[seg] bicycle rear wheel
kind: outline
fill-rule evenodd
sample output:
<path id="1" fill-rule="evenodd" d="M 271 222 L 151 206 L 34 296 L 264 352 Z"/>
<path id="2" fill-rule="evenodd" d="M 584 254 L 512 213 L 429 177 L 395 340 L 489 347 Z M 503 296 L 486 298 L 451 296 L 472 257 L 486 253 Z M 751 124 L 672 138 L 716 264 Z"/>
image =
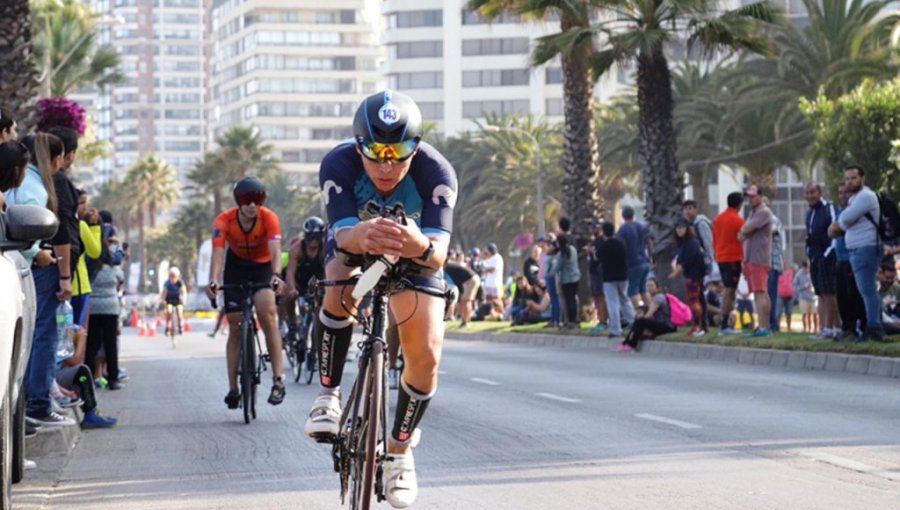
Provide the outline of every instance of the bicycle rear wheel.
<path id="1" fill-rule="evenodd" d="M 240 382 L 244 420 L 247 425 L 251 420 L 252 395 L 253 391 L 254 363 L 253 364 L 254 355 L 253 351 L 252 326 L 249 321 L 243 320 L 241 323 L 241 344 L 240 371 Z"/>
<path id="2" fill-rule="evenodd" d="M 305 339 L 305 331 L 303 326 L 301 325 L 295 333 L 295 336 L 291 338 L 290 360 L 294 381 L 298 384 L 302 376 L 305 353 L 304 345 Z"/>

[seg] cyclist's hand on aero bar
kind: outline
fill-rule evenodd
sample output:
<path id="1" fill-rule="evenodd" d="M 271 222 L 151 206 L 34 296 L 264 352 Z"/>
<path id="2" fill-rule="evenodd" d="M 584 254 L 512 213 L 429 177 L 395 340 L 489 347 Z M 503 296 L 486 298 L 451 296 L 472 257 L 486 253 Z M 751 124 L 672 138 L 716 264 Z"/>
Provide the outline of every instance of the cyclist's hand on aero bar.
<path id="1" fill-rule="evenodd" d="M 378 218 L 365 222 L 366 228 L 361 244 L 365 252 L 375 255 L 386 255 L 400 257 L 402 256 L 404 234 L 403 227 L 392 219 L 384 218 Z"/>
<path id="2" fill-rule="evenodd" d="M 279 276 L 274 275 L 271 280 L 271 286 L 277 296 L 282 296 L 285 292 L 285 288 L 286 286 Z"/>
<path id="3" fill-rule="evenodd" d="M 401 240 L 402 246 L 401 257 L 412 259 L 420 257 L 428 247 L 430 241 L 421 231 L 414 221 L 408 221 L 404 224 L 398 224 L 401 231 Z"/>

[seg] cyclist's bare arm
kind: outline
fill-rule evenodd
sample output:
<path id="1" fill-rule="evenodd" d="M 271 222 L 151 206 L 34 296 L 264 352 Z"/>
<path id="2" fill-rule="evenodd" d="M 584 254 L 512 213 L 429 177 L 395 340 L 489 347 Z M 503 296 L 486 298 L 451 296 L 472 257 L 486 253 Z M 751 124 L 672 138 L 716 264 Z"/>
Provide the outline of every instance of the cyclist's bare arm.
<path id="1" fill-rule="evenodd" d="M 271 261 L 271 265 L 273 277 L 273 281 L 277 279 L 280 283 L 281 263 L 281 240 L 280 239 L 271 239 L 268 241 L 268 245 Z M 285 291 L 284 286 L 279 284 L 273 289 L 277 295 L 281 295 Z"/>
<path id="2" fill-rule="evenodd" d="M 225 255 L 225 247 L 214 247 L 212 257 L 209 278 L 210 284 L 215 283 L 219 283 L 219 276 L 221 273 L 223 267 Z M 216 292 L 208 286 L 206 290 L 207 296 L 211 299 L 216 299 Z"/>
<path id="3" fill-rule="evenodd" d="M 302 249 L 302 242 L 296 242 L 289 251 L 289 259 L 286 274 L 286 284 L 288 289 L 292 294 L 295 290 L 296 272 L 300 257 L 303 256 Z"/>

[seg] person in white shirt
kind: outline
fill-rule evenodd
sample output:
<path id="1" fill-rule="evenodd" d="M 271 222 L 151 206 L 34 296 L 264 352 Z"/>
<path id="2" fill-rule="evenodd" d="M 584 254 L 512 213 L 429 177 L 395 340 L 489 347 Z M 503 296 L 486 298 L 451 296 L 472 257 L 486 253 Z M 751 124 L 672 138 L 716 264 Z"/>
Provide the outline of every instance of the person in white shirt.
<path id="1" fill-rule="evenodd" d="M 485 250 L 485 257 L 483 273 L 484 290 L 485 300 L 496 304 L 502 308 L 502 301 L 501 299 L 503 287 L 504 262 L 502 256 L 498 253 L 498 249 L 496 243 L 489 243 Z"/>

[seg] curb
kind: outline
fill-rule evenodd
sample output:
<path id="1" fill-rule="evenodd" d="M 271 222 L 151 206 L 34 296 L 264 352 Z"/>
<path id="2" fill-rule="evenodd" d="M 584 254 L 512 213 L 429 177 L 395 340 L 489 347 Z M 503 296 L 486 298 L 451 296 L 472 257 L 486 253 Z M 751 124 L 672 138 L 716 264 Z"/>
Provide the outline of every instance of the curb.
<path id="1" fill-rule="evenodd" d="M 720 361 L 749 365 L 769 366 L 794 370 L 808 370 L 896 378 L 900 378 L 900 358 L 892 358 L 866 355 L 750 348 L 663 341 L 646 340 L 642 342 L 641 354 L 675 358 Z M 612 350 L 620 341 L 601 337 L 568 336 L 527 333 L 486 333 L 480 335 L 448 331 L 444 334 L 449 339 L 466 341 L 485 340 L 490 342 L 568 348 L 586 348 Z"/>
<path id="2" fill-rule="evenodd" d="M 25 453 L 26 458 L 37 463 L 37 469 L 26 471 L 22 482 L 12 486 L 12 506 L 17 510 L 40 510 L 48 507 L 53 491 L 60 479 L 74 449 L 82 437 L 82 432 L 79 425 L 41 431 L 34 437 L 26 438 Z M 79 423 L 83 417 L 80 409 L 66 410 L 63 414 L 72 417 Z"/>

